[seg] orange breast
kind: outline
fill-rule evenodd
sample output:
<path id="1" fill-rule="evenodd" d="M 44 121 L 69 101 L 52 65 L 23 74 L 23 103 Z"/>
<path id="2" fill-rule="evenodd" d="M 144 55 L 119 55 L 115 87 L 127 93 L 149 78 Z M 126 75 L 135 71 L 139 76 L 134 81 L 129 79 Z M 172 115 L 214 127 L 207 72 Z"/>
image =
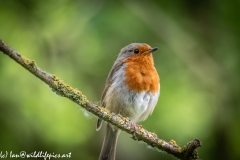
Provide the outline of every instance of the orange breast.
<path id="1" fill-rule="evenodd" d="M 154 66 L 152 55 L 153 54 L 149 54 L 145 55 L 135 55 L 125 59 L 124 62 L 126 63 L 125 76 L 126 80 L 125 81 L 126 85 L 128 86 L 130 90 L 133 90 L 137 92 L 146 91 L 148 91 L 154 93 L 158 91 L 159 90 L 159 86 L 160 80 L 157 72 Z"/>

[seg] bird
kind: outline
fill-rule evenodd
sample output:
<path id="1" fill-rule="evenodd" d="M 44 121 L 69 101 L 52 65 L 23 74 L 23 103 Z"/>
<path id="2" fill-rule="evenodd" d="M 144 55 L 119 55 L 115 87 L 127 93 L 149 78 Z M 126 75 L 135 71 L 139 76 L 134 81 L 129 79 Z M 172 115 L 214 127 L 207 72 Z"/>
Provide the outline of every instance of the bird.
<path id="1" fill-rule="evenodd" d="M 156 47 L 152 47 L 145 43 L 131 43 L 120 50 L 120 52 L 109 73 L 106 81 L 105 88 L 102 94 L 101 101 L 101 106 L 106 108 L 111 112 L 127 117 L 133 122 L 135 123 L 143 121 L 150 115 L 151 115 L 157 103 L 160 93 L 160 79 L 157 71 L 154 64 L 152 53 L 159 49 Z M 106 127 L 106 131 L 100 155 L 99 156 L 99 160 L 115 160 L 117 140 L 121 130 L 108 123 L 107 123 Z M 102 125 L 102 119 L 98 118 L 96 130 L 98 131 Z"/>

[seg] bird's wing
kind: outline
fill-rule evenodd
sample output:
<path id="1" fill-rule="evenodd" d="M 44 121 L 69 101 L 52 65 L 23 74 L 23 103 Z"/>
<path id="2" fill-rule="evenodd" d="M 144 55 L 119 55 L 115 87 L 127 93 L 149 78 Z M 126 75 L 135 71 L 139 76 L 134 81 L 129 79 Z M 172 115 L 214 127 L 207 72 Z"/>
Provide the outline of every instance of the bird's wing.
<path id="1" fill-rule="evenodd" d="M 104 90 L 102 94 L 101 101 L 101 106 L 105 108 L 106 104 L 105 101 L 105 97 L 107 93 L 109 88 L 112 84 L 114 80 L 115 76 L 114 78 L 114 74 L 118 72 L 119 69 L 123 66 L 123 62 L 121 60 L 120 64 L 119 62 L 117 63 L 116 61 L 112 68 L 110 72 L 106 81 L 105 89 Z M 102 119 L 100 117 L 97 122 L 97 125 L 96 130 L 98 131 L 101 127 L 102 123 Z"/>

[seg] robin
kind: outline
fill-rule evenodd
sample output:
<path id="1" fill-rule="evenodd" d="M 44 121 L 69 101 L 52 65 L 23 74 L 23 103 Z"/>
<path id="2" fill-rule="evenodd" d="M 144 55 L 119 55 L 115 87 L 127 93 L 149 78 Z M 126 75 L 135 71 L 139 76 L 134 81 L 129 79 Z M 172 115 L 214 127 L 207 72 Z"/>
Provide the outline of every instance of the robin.
<path id="1" fill-rule="evenodd" d="M 142 43 L 131 43 L 125 47 L 121 49 L 121 50 L 110 72 L 106 81 L 106 85 L 102 95 L 101 101 L 101 105 L 110 111 L 128 118 L 133 122 L 137 122 L 144 121 L 153 111 L 157 103 L 160 92 L 160 79 L 156 70 L 153 59 L 152 53 L 158 49 L 157 47 L 152 48 L 148 44 Z M 117 139 L 120 133 L 119 129 L 107 123 L 106 132 L 100 155 L 98 160 L 114 160 L 115 158 Z M 101 127 L 102 123 L 102 119 L 98 119 L 97 126 L 97 132 Z"/>

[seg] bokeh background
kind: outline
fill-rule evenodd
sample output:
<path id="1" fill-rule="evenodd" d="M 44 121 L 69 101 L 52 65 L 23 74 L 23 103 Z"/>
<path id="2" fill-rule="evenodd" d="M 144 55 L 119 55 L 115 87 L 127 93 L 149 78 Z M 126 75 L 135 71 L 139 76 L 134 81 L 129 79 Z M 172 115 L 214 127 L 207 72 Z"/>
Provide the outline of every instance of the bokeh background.
<path id="1" fill-rule="evenodd" d="M 56 75 L 75 88 L 81 90 L 93 103 L 99 103 L 107 75 L 121 48 L 132 42 L 144 42 L 160 48 L 154 55 L 155 65 L 161 78 L 161 96 L 154 112 L 145 122 L 141 123 L 147 130 L 154 132 L 161 138 L 167 141 L 173 139 L 181 146 L 196 138 L 200 139 L 203 145 L 198 150 L 200 159 L 240 159 L 240 97 L 240 77 L 239 73 L 240 63 L 240 1 L 194 0 L 146 1 L 116 1 L 60 0 L 56 1 L 24 0 L 0 0 L 0 38 L 9 45 L 23 55 L 36 61 L 37 65 L 48 72 Z M 0 58 L 0 151 L 18 153 L 23 150 L 29 153 L 40 151 L 51 153 L 66 154 L 71 152 L 71 159 L 95 160 L 99 155 L 104 135 L 104 128 L 99 132 L 95 131 L 96 117 L 65 98 L 60 97 L 53 93 L 50 88 L 8 57 L 1 53 Z M 119 139 L 117 149 L 117 160 L 124 159 L 153 160 L 157 159 L 172 160 L 177 159 L 163 152 L 150 148 L 143 143 L 133 141 L 128 134 L 122 132 Z"/>

